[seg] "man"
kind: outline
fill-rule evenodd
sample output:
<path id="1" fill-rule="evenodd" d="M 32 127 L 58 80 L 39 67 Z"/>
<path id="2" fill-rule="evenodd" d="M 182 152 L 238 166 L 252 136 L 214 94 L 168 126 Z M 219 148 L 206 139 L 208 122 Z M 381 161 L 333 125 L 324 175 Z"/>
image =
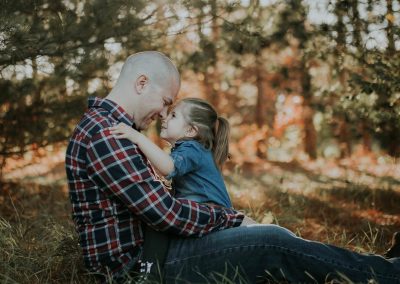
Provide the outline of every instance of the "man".
<path id="1" fill-rule="evenodd" d="M 174 199 L 155 175 L 147 160 L 136 146 L 127 140 L 119 140 L 112 136 L 108 128 L 115 124 L 122 122 L 140 129 L 146 129 L 151 122 L 159 117 L 166 118 L 167 109 L 175 99 L 180 86 L 180 78 L 177 69 L 165 55 L 157 52 L 142 52 L 129 57 L 123 67 L 117 83 L 106 99 L 89 98 L 89 108 L 77 126 L 70 140 L 66 155 L 66 168 L 69 185 L 74 221 L 76 225 L 85 263 L 89 270 L 103 276 L 103 280 L 108 276 L 114 279 L 120 278 L 130 271 L 140 258 L 144 241 L 144 231 L 143 224 L 147 224 L 155 229 L 182 236 L 200 236 L 213 231 L 240 225 L 243 215 L 231 209 L 206 206 L 191 201 Z"/>
<path id="2" fill-rule="evenodd" d="M 146 129 L 153 120 L 166 117 L 168 107 L 176 98 L 180 85 L 179 72 L 166 56 L 157 52 L 142 52 L 130 56 L 125 63 L 118 80 L 110 94 L 105 99 L 89 98 L 89 107 L 73 133 L 66 154 L 66 168 L 69 184 L 74 221 L 78 232 L 86 266 L 104 281 L 108 278 L 118 281 L 128 274 L 139 271 L 137 264 L 153 259 L 150 251 L 156 247 L 166 251 L 156 258 L 160 263 L 163 280 L 169 283 L 183 282 L 190 283 L 203 283 L 210 279 L 226 276 L 237 282 L 244 279 L 253 284 L 259 277 L 268 277 L 274 281 L 305 282 L 324 282 L 344 276 L 356 282 L 365 282 L 369 279 L 376 279 L 381 283 L 400 283 L 400 258 L 386 260 L 379 256 L 365 256 L 332 246 L 300 239 L 286 229 L 273 225 L 259 225 L 239 226 L 245 216 L 235 210 L 173 198 L 157 178 L 145 157 L 135 145 L 124 139 L 118 140 L 110 134 L 109 127 L 121 122 L 131 125 L 137 129 Z M 147 233 L 149 227 L 162 232 L 162 238 L 154 237 L 153 233 Z"/>

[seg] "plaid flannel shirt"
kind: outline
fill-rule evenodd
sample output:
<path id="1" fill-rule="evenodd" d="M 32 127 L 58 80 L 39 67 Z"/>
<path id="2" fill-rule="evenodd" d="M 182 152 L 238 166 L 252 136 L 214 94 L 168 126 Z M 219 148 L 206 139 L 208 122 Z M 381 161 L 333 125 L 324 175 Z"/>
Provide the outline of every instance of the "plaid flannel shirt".
<path id="1" fill-rule="evenodd" d="M 85 263 L 89 270 L 104 276 L 108 274 L 115 278 L 132 268 L 139 259 L 144 241 L 142 222 L 146 223 L 157 230 L 183 236 L 201 236 L 210 232 L 240 225 L 244 215 L 232 209 L 211 206 L 197 203 L 189 200 L 173 198 L 155 174 L 146 158 L 136 145 L 125 139 L 116 139 L 107 128 L 121 122 L 133 126 L 133 119 L 118 105 L 108 99 L 89 98 L 89 107 L 74 131 L 69 143 L 66 154 L 66 167 L 73 218 L 78 233 Z"/>

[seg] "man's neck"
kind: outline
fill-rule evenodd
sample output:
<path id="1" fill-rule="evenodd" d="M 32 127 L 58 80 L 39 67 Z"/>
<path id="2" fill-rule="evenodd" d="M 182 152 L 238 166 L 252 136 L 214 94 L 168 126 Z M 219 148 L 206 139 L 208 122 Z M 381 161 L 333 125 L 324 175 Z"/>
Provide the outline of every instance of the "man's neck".
<path id="1" fill-rule="evenodd" d="M 121 107 L 131 116 L 133 116 L 134 112 L 133 106 L 137 104 L 134 103 L 134 99 L 133 97 L 128 100 L 127 95 L 120 92 L 117 92 L 113 90 L 106 96 L 106 100 L 107 99 L 112 101 Z"/>

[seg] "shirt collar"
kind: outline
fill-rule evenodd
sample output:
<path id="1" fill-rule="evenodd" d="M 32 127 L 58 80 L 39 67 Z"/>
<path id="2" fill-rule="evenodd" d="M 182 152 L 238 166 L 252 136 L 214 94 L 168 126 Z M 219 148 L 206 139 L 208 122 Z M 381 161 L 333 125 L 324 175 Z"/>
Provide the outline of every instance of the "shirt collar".
<path id="1" fill-rule="evenodd" d="M 102 108 L 108 111 L 113 117 L 119 121 L 136 128 L 134 122 L 133 117 L 128 114 L 122 107 L 118 105 L 114 102 L 110 100 L 96 97 L 89 97 L 88 100 L 88 107 L 91 108 Z"/>
<path id="2" fill-rule="evenodd" d="M 174 146 L 172 147 L 171 151 L 175 150 L 180 146 L 185 143 L 186 144 L 197 144 L 202 145 L 199 142 L 191 138 L 185 138 L 181 139 L 175 142 Z"/>

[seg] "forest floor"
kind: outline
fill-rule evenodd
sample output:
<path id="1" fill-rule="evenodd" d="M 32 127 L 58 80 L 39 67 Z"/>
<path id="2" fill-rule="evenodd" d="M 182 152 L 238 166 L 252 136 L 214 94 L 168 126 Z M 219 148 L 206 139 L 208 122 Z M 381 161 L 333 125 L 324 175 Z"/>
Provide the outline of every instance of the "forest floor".
<path id="1" fill-rule="evenodd" d="M 261 223 L 274 223 L 285 227 L 305 238 L 333 244 L 360 252 L 382 254 L 388 247 L 392 233 L 400 230 L 400 162 L 393 159 L 364 154 L 341 160 L 326 160 L 281 162 L 263 161 L 242 162 L 238 165 L 230 164 L 223 172 L 235 207 Z M 64 164 L 64 146 L 60 145 L 54 148 L 43 149 L 25 155 L 23 159 L 9 159 L 4 170 L 0 193 L 0 283 L 88 283 L 92 280 L 86 273 L 81 258 L 76 235 L 71 218 Z"/>

